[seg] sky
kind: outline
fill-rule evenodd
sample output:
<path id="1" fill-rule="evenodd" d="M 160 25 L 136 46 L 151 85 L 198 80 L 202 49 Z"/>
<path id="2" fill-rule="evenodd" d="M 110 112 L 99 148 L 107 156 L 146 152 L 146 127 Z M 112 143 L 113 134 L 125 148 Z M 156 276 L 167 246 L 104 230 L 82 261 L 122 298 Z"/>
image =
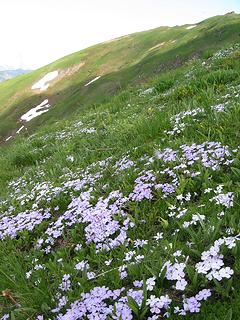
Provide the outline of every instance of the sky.
<path id="1" fill-rule="evenodd" d="M 36 69 L 68 54 L 78 51 L 91 45 L 112 39 L 120 36 L 161 26 L 171 26 L 198 22 L 212 16 L 234 11 L 240 14 L 240 0 L 116 0 L 0 0 L 0 11 L 1 15 L 0 22 L 1 37 L 0 60 L 0 66 L 15 68 Z"/>

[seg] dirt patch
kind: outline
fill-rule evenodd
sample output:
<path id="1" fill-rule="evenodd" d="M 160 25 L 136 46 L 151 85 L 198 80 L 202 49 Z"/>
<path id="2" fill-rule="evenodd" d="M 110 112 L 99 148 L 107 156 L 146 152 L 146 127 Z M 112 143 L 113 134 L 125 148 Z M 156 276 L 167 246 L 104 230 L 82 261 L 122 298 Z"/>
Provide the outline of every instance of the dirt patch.
<path id="1" fill-rule="evenodd" d="M 58 80 L 59 80 L 66 76 L 70 76 L 79 71 L 85 64 L 85 62 L 82 62 L 78 64 L 63 70 L 60 70 L 60 74 Z"/>
<path id="2" fill-rule="evenodd" d="M 148 51 L 151 51 L 159 48 L 165 45 L 166 42 L 162 42 L 150 48 Z"/>

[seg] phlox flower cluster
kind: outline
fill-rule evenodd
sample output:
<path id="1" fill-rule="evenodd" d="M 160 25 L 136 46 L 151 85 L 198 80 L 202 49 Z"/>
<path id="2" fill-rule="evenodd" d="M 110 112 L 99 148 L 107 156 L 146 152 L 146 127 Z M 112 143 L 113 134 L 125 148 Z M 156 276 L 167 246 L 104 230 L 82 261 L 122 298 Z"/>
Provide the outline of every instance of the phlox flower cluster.
<path id="1" fill-rule="evenodd" d="M 185 279 L 185 274 L 184 270 L 186 267 L 186 263 L 177 263 L 179 262 L 172 263 L 169 261 L 168 261 L 163 264 L 163 266 L 161 272 L 165 269 L 166 269 L 166 273 L 165 275 L 166 279 L 173 281 L 177 281 L 176 282 L 175 286 L 176 290 L 184 291 L 187 285 L 187 281 Z"/>
<path id="2" fill-rule="evenodd" d="M 131 168 L 135 166 L 135 163 L 130 159 L 126 156 L 124 157 L 118 161 L 117 161 L 113 167 L 115 170 L 114 174 L 118 174 L 127 169 Z"/>
<path id="3" fill-rule="evenodd" d="M 161 201 L 170 198 L 175 200 L 175 205 L 169 205 L 168 217 L 176 219 L 184 218 L 188 211 L 188 203 L 194 198 L 194 193 L 179 194 L 178 189 L 181 175 L 194 178 L 200 174 L 206 168 L 213 171 L 217 171 L 233 162 L 233 153 L 228 146 L 224 146 L 218 142 L 207 141 L 200 144 L 182 145 L 176 150 L 169 148 L 157 151 L 154 156 L 145 156 L 144 170 L 134 171 L 137 176 L 129 193 L 125 194 L 118 189 L 106 192 L 107 188 L 102 188 L 103 192 L 100 196 L 98 191 L 102 186 L 101 181 L 105 171 L 113 159 L 109 158 L 93 164 L 84 170 L 76 172 L 66 171 L 60 179 L 62 181 L 58 186 L 46 181 L 28 185 L 24 179 L 11 185 L 15 190 L 12 195 L 12 199 L 17 199 L 22 202 L 22 206 L 35 206 L 35 210 L 29 209 L 24 212 L 15 214 L 15 208 L 9 207 L 0 218 L 0 237 L 3 241 L 6 237 L 16 238 L 24 230 L 30 232 L 45 222 L 41 236 L 36 241 L 35 249 L 43 251 L 46 261 L 56 249 L 57 244 L 70 230 L 79 225 L 83 228 L 83 239 L 78 245 L 74 244 L 73 249 L 74 254 L 80 256 L 87 246 L 94 248 L 96 253 L 104 252 L 110 256 L 105 260 L 105 269 L 114 263 L 110 270 L 97 271 L 92 267 L 90 258 L 74 258 L 72 265 L 72 274 L 65 270 L 58 286 L 58 292 L 55 296 L 55 308 L 51 309 L 57 320 L 92 319 L 133 319 L 134 315 L 128 304 L 128 297 L 132 297 L 140 308 L 144 299 L 143 288 L 145 283 L 142 279 L 134 281 L 131 287 L 114 290 L 104 286 L 92 288 L 89 292 L 82 293 L 79 299 L 70 305 L 73 280 L 73 275 L 79 277 L 85 274 L 91 286 L 98 277 L 114 270 L 119 277 L 119 281 L 128 282 L 130 273 L 130 267 L 144 262 L 146 252 L 149 246 L 151 254 L 151 240 L 135 238 L 130 238 L 131 229 L 135 228 L 135 223 L 127 209 L 129 204 L 139 205 L 141 201 L 153 201 L 160 198 Z M 156 319 L 160 316 L 168 317 L 171 313 L 171 304 L 175 303 L 170 292 L 176 291 L 179 296 L 183 294 L 188 284 L 188 279 L 185 272 L 188 261 L 178 249 L 172 255 L 174 260 L 167 260 L 163 264 L 160 274 L 165 270 L 165 281 L 170 281 L 171 288 L 160 296 L 156 296 L 155 290 L 158 279 L 154 277 L 147 278 L 145 284 L 148 294 L 147 305 L 149 309 L 148 315 L 149 319 Z M 233 247 L 238 238 L 229 237 L 219 239 L 210 249 L 202 253 L 201 261 L 197 263 L 195 267 L 198 273 L 204 275 L 210 282 L 213 278 L 218 280 L 231 278 L 234 270 L 224 264 L 224 258 L 220 251 L 221 246 Z M 210 292 L 202 290 L 195 296 L 188 298 L 182 296 L 183 307 L 175 310 L 177 314 L 200 312 L 201 302 L 210 296 Z M 233 193 L 224 193 L 222 188 L 218 187 L 212 200 L 215 205 L 221 205 L 228 208 L 233 205 Z M 135 165 L 128 156 L 124 156 L 116 163 L 115 171 L 121 170 L 117 174 L 127 169 L 135 169 Z M 69 196 L 69 202 L 63 210 L 57 206 L 52 207 L 50 203 L 62 194 Z M 34 267 L 26 273 L 27 280 L 31 281 L 33 272 L 46 272 L 45 265 L 35 260 Z M 192 220 L 183 222 L 184 228 L 192 225 L 196 226 L 198 222 L 205 219 L 205 215 L 196 214 L 192 214 Z M 112 251 L 118 248 L 127 247 L 120 262 L 113 260 Z M 160 246 L 165 237 L 162 232 L 158 232 L 152 240 Z M 43 203 L 50 207 L 46 210 L 41 209 Z M 7 203 L 1 204 L 6 207 Z M 172 249 L 170 245 L 166 248 Z"/>
<path id="4" fill-rule="evenodd" d="M 189 298 L 185 298 L 183 301 L 183 307 L 181 310 L 179 307 L 175 307 L 174 309 L 174 313 L 179 315 L 184 316 L 189 312 L 190 313 L 199 313 L 200 311 L 201 305 L 201 301 L 206 300 L 211 296 L 211 291 L 208 289 L 204 289 L 200 291 L 194 296 Z"/>
<path id="5" fill-rule="evenodd" d="M 43 139 L 46 141 L 51 140 L 49 139 L 54 139 L 58 141 L 68 140 L 82 134 L 92 134 L 96 133 L 96 128 L 92 127 L 86 127 L 82 121 L 76 121 L 69 126 L 69 125 L 64 128 L 63 130 L 59 131 L 49 134 L 49 133 L 44 136 Z"/>
<path id="6" fill-rule="evenodd" d="M 223 245 L 231 249 L 232 248 L 236 246 L 236 241 L 240 240 L 240 238 L 238 237 L 228 237 L 226 238 L 221 238 L 215 241 L 213 246 L 211 246 L 209 250 L 203 252 L 201 256 L 201 262 L 197 263 L 195 267 L 198 273 L 205 275 L 208 280 L 216 279 L 216 280 L 220 281 L 224 278 L 230 279 L 234 272 L 231 268 L 227 266 L 226 268 L 224 265 L 224 258 L 223 254 L 221 254 L 220 250 Z"/>
<path id="7" fill-rule="evenodd" d="M 151 315 L 148 319 L 150 320 L 157 319 L 161 314 L 163 310 L 165 311 L 169 309 L 170 305 L 171 305 L 172 299 L 170 299 L 168 295 L 157 297 L 155 295 L 151 295 L 149 299 L 147 301 L 147 305 L 148 305 L 150 309 Z"/>
<path id="8" fill-rule="evenodd" d="M 219 113 L 224 112 L 226 107 L 226 104 L 222 103 L 222 104 L 215 105 L 210 107 L 213 111 L 215 111 Z"/>
<path id="9" fill-rule="evenodd" d="M 215 53 L 210 59 L 214 61 L 215 60 L 222 59 L 220 58 L 228 57 L 228 56 L 233 54 L 235 52 L 240 49 L 240 45 L 237 43 L 232 46 L 225 49 L 222 49 Z"/>
<path id="10" fill-rule="evenodd" d="M 181 133 L 187 127 L 187 123 L 184 121 L 186 118 L 190 118 L 194 121 L 196 120 L 195 118 L 198 114 L 203 113 L 204 113 L 204 109 L 200 108 L 196 108 L 196 109 L 189 110 L 181 112 L 171 118 L 170 120 L 173 124 L 173 126 L 172 130 L 166 131 L 165 132 L 166 134 L 171 135 L 176 135 Z"/>

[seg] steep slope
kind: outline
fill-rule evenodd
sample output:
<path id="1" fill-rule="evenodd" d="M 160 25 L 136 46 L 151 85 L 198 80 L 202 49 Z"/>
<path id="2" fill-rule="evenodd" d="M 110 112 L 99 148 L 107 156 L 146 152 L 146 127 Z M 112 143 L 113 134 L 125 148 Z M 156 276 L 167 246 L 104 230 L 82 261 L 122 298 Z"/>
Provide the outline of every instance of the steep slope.
<path id="1" fill-rule="evenodd" d="M 0 137 L 4 142 L 10 135 L 14 135 L 23 126 L 31 132 L 44 123 L 52 123 L 77 111 L 81 108 L 85 108 L 92 104 L 104 102 L 113 95 L 130 85 L 141 84 L 151 78 L 182 65 L 188 60 L 194 57 L 207 55 L 219 49 L 223 46 L 233 43 L 239 39 L 240 16 L 236 14 L 230 14 L 223 16 L 215 17 L 204 21 L 194 26 L 187 25 L 170 28 L 164 27 L 130 35 L 97 45 L 66 57 L 36 71 L 0 85 Z M 33 108 L 37 107 L 47 99 L 50 106 L 48 111 L 27 123 L 21 122 L 21 116 Z M 50 73 L 59 72 L 57 76 L 50 81 L 44 90 L 31 88 L 31 87 Z"/>
<path id="2" fill-rule="evenodd" d="M 66 119 L 42 126 L 31 136 L 20 135 L 12 143 L 1 148 L 0 159 L 0 313 L 0 319 L 73 320 L 91 319 L 106 320 L 132 320 L 168 319 L 224 320 L 239 320 L 240 308 L 240 238 L 239 233 L 240 165 L 240 44 L 236 43 L 204 58 L 195 58 L 180 67 L 158 75 L 144 86 L 135 85 L 108 99 L 106 103 L 78 108 L 78 114 L 72 114 Z M 104 76 L 85 88 L 87 94 L 94 96 L 90 88 L 103 92 Z M 236 33 L 235 24 L 226 23 L 221 32 L 229 39 Z M 119 78 L 137 80 L 134 65 L 128 78 L 124 71 L 117 72 Z M 151 70 L 150 57 L 142 58 L 142 71 Z M 70 111 L 78 96 L 69 93 L 70 100 L 64 100 Z M 30 80 L 24 76 L 23 80 L 34 84 L 43 74 L 39 70 L 39 77 Z M 183 45 L 178 53 L 185 57 L 184 49 L 189 54 L 193 52 Z M 202 24 L 219 24 L 219 18 L 214 18 Z M 85 81 L 81 80 L 84 85 L 100 73 L 95 73 Z M 44 69 L 44 73 L 56 70 L 56 65 L 49 69 Z M 197 51 L 194 43 L 194 53 L 203 50 L 203 42 Z M 49 110 L 38 119 L 52 115 Z M 58 104 L 55 108 L 64 111 L 64 105 Z M 45 92 L 54 92 L 54 85 Z M 67 94 L 59 93 L 67 99 Z"/>

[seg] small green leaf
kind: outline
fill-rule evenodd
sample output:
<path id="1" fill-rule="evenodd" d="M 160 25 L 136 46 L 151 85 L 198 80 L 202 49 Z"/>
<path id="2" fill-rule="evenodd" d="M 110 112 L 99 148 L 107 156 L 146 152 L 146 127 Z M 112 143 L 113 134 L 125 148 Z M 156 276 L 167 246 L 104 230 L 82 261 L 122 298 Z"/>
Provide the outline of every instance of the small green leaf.
<path id="1" fill-rule="evenodd" d="M 12 320 L 16 320 L 14 313 L 14 312 L 11 311 L 10 315 L 10 319 Z"/>
<path id="2" fill-rule="evenodd" d="M 232 320 L 232 316 L 233 314 L 232 309 L 233 308 L 229 309 L 227 314 L 225 318 L 225 320 Z"/>
<path id="3" fill-rule="evenodd" d="M 136 315 L 140 314 L 139 313 L 139 307 L 135 300 L 131 297 L 129 295 L 128 300 L 128 305 L 134 313 Z"/>
<path id="4" fill-rule="evenodd" d="M 145 318 L 145 316 L 149 310 L 146 306 L 141 313 L 139 318 L 141 319 L 139 320 L 144 320 Z"/>

